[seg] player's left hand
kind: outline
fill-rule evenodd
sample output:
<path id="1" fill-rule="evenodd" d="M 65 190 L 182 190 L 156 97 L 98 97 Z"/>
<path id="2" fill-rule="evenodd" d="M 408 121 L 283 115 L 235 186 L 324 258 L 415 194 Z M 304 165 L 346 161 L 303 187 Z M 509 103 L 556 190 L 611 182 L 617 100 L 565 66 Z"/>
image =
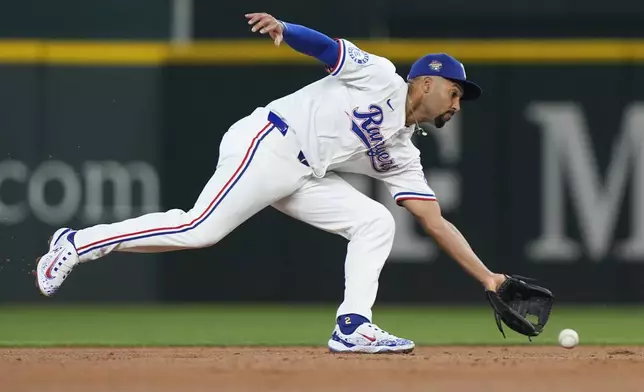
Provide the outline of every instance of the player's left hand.
<path id="1" fill-rule="evenodd" d="M 494 273 L 487 281 L 483 282 L 484 288 L 489 291 L 496 292 L 497 289 L 505 282 L 507 278 L 506 275 L 502 274 Z"/>
<path id="2" fill-rule="evenodd" d="M 270 14 L 264 13 L 249 13 L 244 16 L 248 19 L 248 24 L 253 26 L 251 30 L 255 32 L 259 31 L 260 34 L 268 34 L 273 40 L 275 45 L 279 46 L 283 39 L 284 25 Z"/>
<path id="3" fill-rule="evenodd" d="M 501 323 L 505 324 L 514 331 L 529 337 L 536 336 L 540 334 L 548 321 L 553 304 L 553 295 L 551 291 L 536 284 L 536 280 L 516 275 L 507 275 L 505 281 L 493 291 L 486 289 L 486 296 L 493 309 L 497 326 L 501 333 L 505 336 Z M 529 320 L 528 315 L 538 318 L 536 322 Z"/>

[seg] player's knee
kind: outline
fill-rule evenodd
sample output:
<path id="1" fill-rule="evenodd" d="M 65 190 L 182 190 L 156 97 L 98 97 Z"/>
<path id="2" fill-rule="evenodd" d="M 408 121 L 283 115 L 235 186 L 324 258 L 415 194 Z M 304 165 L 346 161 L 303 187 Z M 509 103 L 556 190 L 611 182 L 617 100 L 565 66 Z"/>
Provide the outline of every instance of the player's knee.
<path id="1" fill-rule="evenodd" d="M 392 242 L 394 238 L 395 232 L 395 221 L 393 216 L 389 210 L 385 206 L 381 206 L 377 222 L 381 236 L 386 239 Z"/>
<path id="2" fill-rule="evenodd" d="M 198 217 L 200 212 L 193 209 L 186 212 L 179 210 L 175 210 L 179 217 L 178 221 L 187 229 L 181 234 L 181 241 L 183 246 L 194 249 L 205 248 L 212 246 L 219 242 L 222 237 L 217 230 L 213 230 L 208 225 L 202 224 L 194 224 Z"/>
<path id="3" fill-rule="evenodd" d="M 217 232 L 210 230 L 196 230 L 191 236 L 189 241 L 192 248 L 206 248 L 214 245 L 221 240 L 221 236 L 217 234 Z"/>
<path id="4" fill-rule="evenodd" d="M 190 240 L 190 246 L 195 249 L 204 248 L 210 247 L 210 246 L 214 245 L 217 241 L 211 238 L 201 235 L 202 236 L 196 235 L 194 235 Z"/>
<path id="5" fill-rule="evenodd" d="M 391 241 L 392 243 L 395 233 L 395 221 L 392 214 L 385 206 L 376 203 L 366 212 L 360 226 L 359 232 L 363 235 L 373 236 L 385 241 Z"/>

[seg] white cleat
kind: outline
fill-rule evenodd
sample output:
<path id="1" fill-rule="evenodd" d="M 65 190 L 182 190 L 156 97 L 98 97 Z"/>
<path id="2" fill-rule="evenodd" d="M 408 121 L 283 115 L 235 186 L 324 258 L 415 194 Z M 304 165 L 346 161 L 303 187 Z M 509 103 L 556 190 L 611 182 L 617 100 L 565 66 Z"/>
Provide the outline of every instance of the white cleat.
<path id="1" fill-rule="evenodd" d="M 54 295 L 79 261 L 79 259 L 75 248 L 68 238 L 74 231 L 67 228 L 63 228 L 56 231 L 50 239 L 49 248 L 48 252 L 37 260 L 37 267 L 35 272 L 36 282 L 42 294 L 49 297 Z"/>
<path id="2" fill-rule="evenodd" d="M 412 352 L 415 346 L 414 342 L 407 339 L 397 337 L 379 328 L 375 325 L 370 323 L 363 323 L 351 334 L 347 335 L 343 334 L 337 324 L 330 339 L 328 342 L 328 346 L 331 352 L 342 353 L 408 353 Z"/>

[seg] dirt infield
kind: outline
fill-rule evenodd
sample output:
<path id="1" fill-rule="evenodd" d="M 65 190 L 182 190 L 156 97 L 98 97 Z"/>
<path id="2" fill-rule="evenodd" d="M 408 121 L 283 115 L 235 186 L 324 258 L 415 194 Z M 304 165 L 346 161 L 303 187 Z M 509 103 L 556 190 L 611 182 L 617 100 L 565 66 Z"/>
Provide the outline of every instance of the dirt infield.
<path id="1" fill-rule="evenodd" d="M 423 347 L 408 355 L 336 355 L 319 348 L 170 348 L 112 349 L 108 348 L 58 349 L 0 349 L 0 390 L 4 392 L 15 391 L 93 391 L 259 391 L 447 391 L 517 391 L 519 387 L 527 391 L 644 391 L 644 347 L 580 347 L 570 350 L 554 347 L 522 346 L 515 347 Z"/>

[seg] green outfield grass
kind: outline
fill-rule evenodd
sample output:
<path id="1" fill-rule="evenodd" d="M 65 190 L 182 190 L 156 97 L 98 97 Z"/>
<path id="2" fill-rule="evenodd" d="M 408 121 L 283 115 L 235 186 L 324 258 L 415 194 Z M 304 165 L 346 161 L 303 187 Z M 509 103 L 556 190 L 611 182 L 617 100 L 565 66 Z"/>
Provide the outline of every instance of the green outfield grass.
<path id="1" fill-rule="evenodd" d="M 8 347 L 31 346 L 195 346 L 257 345 L 270 346 L 300 345 L 325 346 L 334 324 L 335 308 L 327 306 L 193 306 L 66 306 L 53 306 L 0 306 L 0 346 Z M 483 345 L 528 344 L 528 339 L 506 329 L 507 339 L 503 338 L 496 328 L 490 307 L 405 307 L 382 306 L 374 308 L 374 322 L 394 333 L 414 340 L 418 345 Z M 557 306 L 544 333 L 533 340 L 533 344 L 556 344 L 558 332 L 565 327 L 579 331 L 581 344 L 616 344 L 637 345 L 644 344 L 644 307 L 589 307 Z"/>

